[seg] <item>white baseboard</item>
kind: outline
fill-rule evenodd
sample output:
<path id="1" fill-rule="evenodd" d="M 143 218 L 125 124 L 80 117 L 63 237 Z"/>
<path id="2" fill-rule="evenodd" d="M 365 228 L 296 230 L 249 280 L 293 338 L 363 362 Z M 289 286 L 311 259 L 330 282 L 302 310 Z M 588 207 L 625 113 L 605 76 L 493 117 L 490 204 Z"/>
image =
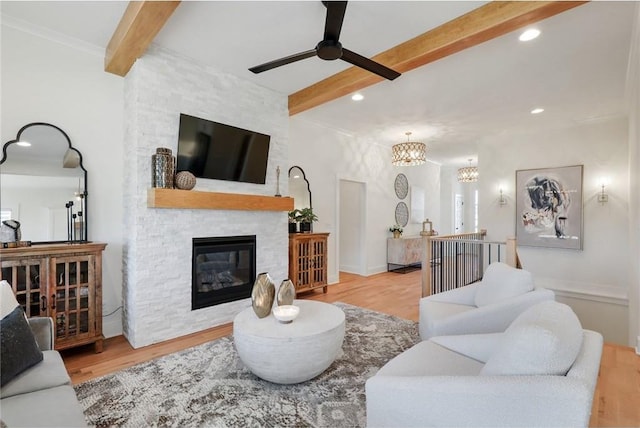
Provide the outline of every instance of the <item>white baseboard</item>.
<path id="1" fill-rule="evenodd" d="M 381 266 L 376 266 L 368 268 L 367 271 L 367 276 L 373 275 L 385 272 L 387 272 L 387 265 L 379 265 Z"/>
<path id="2" fill-rule="evenodd" d="M 360 272 L 359 266 L 355 265 L 341 265 L 339 271 L 340 269 L 340 272 L 352 273 L 353 274 L 362 275 L 362 272 Z"/>

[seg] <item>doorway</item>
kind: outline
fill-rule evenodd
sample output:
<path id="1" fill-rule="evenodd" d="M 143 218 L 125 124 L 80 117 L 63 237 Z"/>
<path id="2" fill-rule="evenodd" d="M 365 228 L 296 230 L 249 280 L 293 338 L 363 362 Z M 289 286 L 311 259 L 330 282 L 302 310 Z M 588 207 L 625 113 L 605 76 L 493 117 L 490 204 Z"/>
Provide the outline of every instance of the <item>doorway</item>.
<path id="1" fill-rule="evenodd" d="M 338 239 L 338 259 L 339 272 L 344 272 L 366 276 L 366 244 L 365 240 L 366 214 L 366 184 L 362 182 L 344 179 L 340 179 L 338 193 L 339 212 Z"/>
<path id="2" fill-rule="evenodd" d="M 464 229 L 464 198 L 462 194 L 455 194 L 454 203 L 454 234 L 459 234 L 463 233 Z"/>

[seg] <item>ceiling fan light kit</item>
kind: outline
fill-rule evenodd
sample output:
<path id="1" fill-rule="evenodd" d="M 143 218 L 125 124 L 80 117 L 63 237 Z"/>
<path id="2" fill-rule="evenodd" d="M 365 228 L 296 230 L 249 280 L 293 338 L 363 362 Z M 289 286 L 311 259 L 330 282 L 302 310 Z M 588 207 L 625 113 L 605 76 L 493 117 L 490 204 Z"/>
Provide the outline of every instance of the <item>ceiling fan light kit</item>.
<path id="1" fill-rule="evenodd" d="M 334 60 L 341 59 L 353 65 L 371 72 L 389 80 L 393 80 L 401 75 L 401 74 L 381 64 L 347 49 L 343 47 L 339 40 L 342 26 L 346 10 L 347 1 L 324 1 L 322 2 L 327 9 L 325 24 L 324 37 L 313 49 L 295 54 L 275 60 L 250 68 L 250 71 L 257 74 L 271 69 L 316 56 L 324 60 Z"/>

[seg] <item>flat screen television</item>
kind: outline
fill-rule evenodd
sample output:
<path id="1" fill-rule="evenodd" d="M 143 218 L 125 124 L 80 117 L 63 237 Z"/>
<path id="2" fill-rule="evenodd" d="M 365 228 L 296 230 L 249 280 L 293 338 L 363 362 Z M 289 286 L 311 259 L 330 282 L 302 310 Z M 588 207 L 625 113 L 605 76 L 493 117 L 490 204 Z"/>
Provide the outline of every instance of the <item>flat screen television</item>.
<path id="1" fill-rule="evenodd" d="M 270 141 L 271 136 L 199 118 L 181 113 L 180 118 L 176 171 L 189 171 L 199 178 L 203 178 L 263 184 L 265 183 Z"/>

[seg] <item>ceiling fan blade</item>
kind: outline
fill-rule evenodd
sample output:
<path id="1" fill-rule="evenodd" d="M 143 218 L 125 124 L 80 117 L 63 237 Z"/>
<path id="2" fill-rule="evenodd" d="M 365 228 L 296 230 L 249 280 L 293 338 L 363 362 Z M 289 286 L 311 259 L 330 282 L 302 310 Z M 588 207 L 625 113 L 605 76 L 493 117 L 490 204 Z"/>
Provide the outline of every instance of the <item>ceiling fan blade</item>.
<path id="1" fill-rule="evenodd" d="M 346 10 L 347 1 L 323 1 L 323 4 L 327 7 L 327 12 L 325 24 L 324 40 L 329 40 L 338 41 L 340 34 Z"/>
<path id="2" fill-rule="evenodd" d="M 272 61 L 256 66 L 248 69 L 255 74 L 266 71 L 291 63 L 306 59 L 317 55 L 316 49 L 306 51 L 302 52 L 289 56 L 285 57 Z"/>
<path id="3" fill-rule="evenodd" d="M 385 78 L 389 80 L 394 80 L 402 74 L 381 64 L 360 55 L 343 47 L 342 50 L 342 55 L 341 59 L 346 61 L 356 66 L 364 69 Z"/>

